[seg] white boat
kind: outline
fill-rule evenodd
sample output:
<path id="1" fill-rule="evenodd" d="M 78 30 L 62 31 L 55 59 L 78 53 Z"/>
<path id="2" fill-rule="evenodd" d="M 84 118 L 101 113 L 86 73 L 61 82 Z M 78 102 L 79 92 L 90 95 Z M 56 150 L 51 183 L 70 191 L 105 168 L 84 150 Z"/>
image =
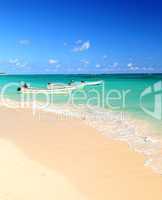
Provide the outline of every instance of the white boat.
<path id="1" fill-rule="evenodd" d="M 59 84 L 55 83 L 49 83 L 47 87 L 49 89 L 56 89 L 65 88 L 69 89 L 67 88 L 72 89 L 81 89 L 85 87 L 86 86 L 92 86 L 99 85 L 103 83 L 103 81 L 95 81 L 91 82 L 75 82 L 68 85 Z"/>
<path id="2" fill-rule="evenodd" d="M 84 82 L 80 84 L 86 86 L 99 85 L 103 83 L 103 81 L 94 81 L 92 82 Z"/>
<path id="3" fill-rule="evenodd" d="M 19 91 L 23 93 L 30 94 L 39 94 L 43 93 L 46 94 L 68 94 L 73 90 L 70 88 L 61 88 L 57 89 L 59 88 L 55 89 L 46 89 L 32 88 L 25 88 L 21 87 L 21 89 Z"/>
<path id="4" fill-rule="evenodd" d="M 51 83 L 47 85 L 47 89 L 53 90 L 62 89 L 66 90 L 67 89 L 68 90 L 72 90 L 76 89 L 76 86 L 72 85 L 68 85 L 60 84 Z"/>
<path id="5" fill-rule="evenodd" d="M 19 88 L 18 87 L 18 91 L 22 92 L 23 93 L 34 94 L 38 93 L 55 94 L 68 94 L 72 92 L 74 90 L 78 89 L 82 89 L 86 86 L 97 85 L 101 84 L 104 81 L 96 81 L 92 82 L 80 82 L 72 83 L 71 85 L 67 85 L 52 83 L 48 84 L 47 88 L 41 89 L 43 88 L 37 88 L 27 87 L 29 86 L 23 87 L 23 86 Z"/>

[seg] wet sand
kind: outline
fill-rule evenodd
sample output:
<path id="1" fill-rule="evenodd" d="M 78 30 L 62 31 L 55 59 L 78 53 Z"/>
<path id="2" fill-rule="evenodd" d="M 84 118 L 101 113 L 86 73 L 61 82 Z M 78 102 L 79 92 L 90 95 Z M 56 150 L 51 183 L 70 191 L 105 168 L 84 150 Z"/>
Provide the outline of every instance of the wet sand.
<path id="1" fill-rule="evenodd" d="M 78 200 L 82 199 L 91 200 L 153 200 L 162 200 L 162 176 L 153 172 L 151 168 L 144 166 L 144 157 L 130 149 L 127 144 L 121 142 L 109 140 L 104 136 L 100 134 L 94 129 L 85 124 L 82 120 L 61 118 L 53 114 L 40 112 L 33 116 L 31 110 L 13 110 L 4 108 L 0 108 L 0 119 L 1 123 L 0 140 L 0 199 L 15 200 L 55 199 L 60 200 Z"/>

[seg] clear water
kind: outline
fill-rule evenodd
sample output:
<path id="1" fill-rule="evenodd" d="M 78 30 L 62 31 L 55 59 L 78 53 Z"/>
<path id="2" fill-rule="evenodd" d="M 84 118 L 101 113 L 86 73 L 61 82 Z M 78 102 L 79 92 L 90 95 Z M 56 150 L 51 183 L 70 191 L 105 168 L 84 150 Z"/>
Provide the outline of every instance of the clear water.
<path id="1" fill-rule="evenodd" d="M 129 145 L 136 150 L 144 153 L 147 158 L 145 164 L 150 166 L 160 173 L 162 173 L 162 156 L 160 152 L 162 144 L 161 142 L 162 134 L 162 120 L 152 116 L 146 112 L 144 112 L 140 105 L 140 96 L 145 89 L 149 87 L 152 89 L 155 84 L 162 80 L 162 75 L 160 74 L 149 75 L 137 74 L 124 74 L 120 75 L 10 75 L 0 76 L 0 91 L 6 84 L 11 82 L 20 84 L 21 82 L 25 82 L 36 88 L 46 88 L 49 82 L 68 84 L 72 80 L 78 82 L 83 81 L 95 81 L 102 80 L 104 84 L 93 86 L 86 86 L 83 90 L 74 91 L 72 94 L 75 99 L 74 104 L 78 106 L 71 105 L 71 101 L 67 103 L 69 96 L 67 95 L 55 95 L 54 99 L 52 99 L 52 104 L 45 110 L 50 112 L 69 113 L 84 118 L 87 123 L 96 128 L 103 134 L 109 137 L 116 139 L 127 141 Z M 144 96 L 142 100 L 146 109 L 152 112 L 154 111 L 155 103 L 155 92 L 150 92 L 149 94 Z M 17 92 L 17 86 L 6 89 L 5 97 L 14 100 L 20 100 L 20 93 Z M 39 95 L 37 101 L 45 101 L 44 96 Z M 159 102 L 158 108 L 161 109 L 159 105 L 162 104 L 162 102 Z M 121 119 L 121 115 L 123 117 L 124 112 L 124 118 Z M 86 98 L 82 95 L 86 94 Z M 162 112 L 160 111 L 162 117 Z"/>
<path id="2" fill-rule="evenodd" d="M 12 75 L 0 76 L 0 89 L 6 84 L 12 82 L 20 83 L 25 82 L 29 84 L 33 87 L 40 88 L 46 88 L 47 83 L 51 82 L 62 83 L 68 83 L 72 80 L 80 82 L 81 80 L 88 81 L 93 81 L 102 80 L 104 81 L 105 95 L 110 91 L 114 90 L 118 90 L 120 92 L 130 90 L 130 92 L 126 96 L 126 105 L 123 109 L 122 105 L 122 101 L 118 100 L 113 100 L 109 102 L 112 106 L 116 107 L 116 106 L 125 111 L 127 111 L 136 115 L 139 117 L 150 117 L 145 115 L 141 109 L 139 105 L 139 98 L 142 91 L 149 86 L 151 86 L 155 83 L 162 79 L 162 75 L 158 74 L 154 75 L 135 75 L 137 74 L 129 75 L 124 74 L 120 75 Z M 13 99 L 19 99 L 20 95 L 16 91 L 16 87 L 12 87 L 6 91 L 6 96 L 7 96 Z M 150 94 L 147 98 L 145 102 L 146 107 L 153 109 L 154 103 L 154 94 Z M 92 90 L 92 86 L 86 86 L 85 90 L 89 98 L 95 95 L 93 92 L 87 93 Z M 102 95 L 102 86 L 93 86 L 94 90 L 98 90 Z M 61 95 L 58 100 L 57 104 L 66 97 Z M 104 107 L 111 107 L 108 105 L 106 105 L 106 99 Z M 111 95 L 113 97 L 113 91 Z M 84 103 L 83 101 L 79 103 Z M 94 104 L 96 103 L 94 100 Z M 79 96 L 79 91 L 78 94 Z"/>

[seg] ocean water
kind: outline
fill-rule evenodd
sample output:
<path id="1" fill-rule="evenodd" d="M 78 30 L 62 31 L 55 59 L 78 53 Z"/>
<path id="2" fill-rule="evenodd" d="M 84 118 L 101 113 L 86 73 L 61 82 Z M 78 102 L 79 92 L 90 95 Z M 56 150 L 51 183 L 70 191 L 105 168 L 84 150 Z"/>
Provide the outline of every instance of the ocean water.
<path id="1" fill-rule="evenodd" d="M 17 92 L 17 87 L 23 82 L 28 83 L 31 87 L 38 88 L 46 88 L 48 83 L 56 83 L 67 84 L 72 80 L 75 82 L 85 81 L 90 82 L 102 80 L 103 82 L 101 85 L 87 86 L 83 89 L 78 89 L 74 91 L 69 95 L 55 95 L 50 96 L 50 104 L 44 110 L 50 112 L 55 112 L 63 114 L 69 114 L 86 119 L 85 122 L 99 130 L 103 134 L 111 138 L 125 141 L 133 148 L 137 151 L 144 153 L 146 156 L 146 165 L 150 165 L 154 170 L 162 174 L 162 156 L 161 152 L 162 146 L 162 86 L 161 82 L 162 80 L 162 74 L 122 74 L 118 75 L 10 75 L 0 76 L 0 87 L 1 95 L 4 91 L 4 98 L 16 101 L 21 101 L 21 96 L 19 92 Z M 44 94 L 40 94 L 35 97 L 38 102 L 46 102 L 46 97 Z M 31 96 L 29 100 L 33 100 Z"/>

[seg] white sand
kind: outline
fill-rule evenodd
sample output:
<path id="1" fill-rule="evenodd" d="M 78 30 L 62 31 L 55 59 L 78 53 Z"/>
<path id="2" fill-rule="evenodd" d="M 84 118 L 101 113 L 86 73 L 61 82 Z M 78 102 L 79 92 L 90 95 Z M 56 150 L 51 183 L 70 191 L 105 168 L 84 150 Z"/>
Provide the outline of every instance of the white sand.
<path id="1" fill-rule="evenodd" d="M 0 138 L 0 200 L 32 200 L 36 199 L 43 200 L 47 199 L 50 200 L 58 199 L 56 200 L 63 200 L 67 199 L 74 200 L 78 199 L 81 200 L 85 199 L 79 193 L 76 189 L 67 179 L 57 172 L 53 170 L 48 169 L 35 162 L 28 159 L 26 157 L 15 145 L 8 141 Z"/>

